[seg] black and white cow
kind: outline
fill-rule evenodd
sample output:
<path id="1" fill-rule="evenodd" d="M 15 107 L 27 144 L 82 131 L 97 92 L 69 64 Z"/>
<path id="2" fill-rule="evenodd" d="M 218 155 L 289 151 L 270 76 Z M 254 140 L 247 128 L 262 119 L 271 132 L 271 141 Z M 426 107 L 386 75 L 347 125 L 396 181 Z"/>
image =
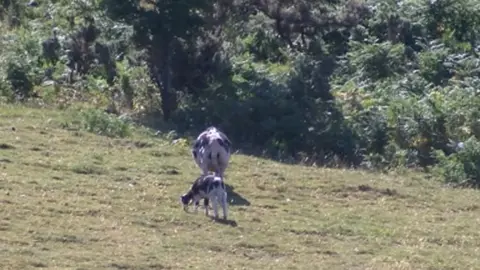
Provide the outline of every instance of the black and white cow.
<path id="1" fill-rule="evenodd" d="M 218 204 L 220 204 L 222 208 L 223 212 L 223 217 L 226 221 L 228 208 L 227 199 L 227 194 L 226 190 L 225 185 L 222 178 L 216 175 L 208 175 L 202 175 L 195 180 L 188 192 L 180 197 L 184 210 L 187 211 L 187 208 L 191 201 L 192 201 L 195 206 L 195 213 L 198 209 L 200 199 L 204 199 L 205 213 L 208 217 L 208 209 L 209 201 L 212 201 L 214 213 L 215 218 L 218 218 Z"/>
<path id="2" fill-rule="evenodd" d="M 211 171 L 223 179 L 225 171 L 229 164 L 231 145 L 230 141 L 226 135 L 215 127 L 209 127 L 198 136 L 192 148 L 192 155 L 196 163 L 202 171 L 203 175 L 207 175 Z"/>

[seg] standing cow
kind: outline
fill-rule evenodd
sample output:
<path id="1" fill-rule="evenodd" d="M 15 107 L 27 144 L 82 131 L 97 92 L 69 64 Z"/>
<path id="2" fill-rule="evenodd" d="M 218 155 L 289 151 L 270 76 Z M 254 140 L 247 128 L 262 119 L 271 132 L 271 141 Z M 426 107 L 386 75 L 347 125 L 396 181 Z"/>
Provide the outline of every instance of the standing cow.
<path id="1" fill-rule="evenodd" d="M 196 163 L 202 171 L 203 175 L 207 175 L 211 171 L 222 178 L 224 177 L 224 173 L 229 164 L 231 143 L 226 135 L 215 127 L 209 127 L 198 136 L 192 148 L 192 155 Z"/>

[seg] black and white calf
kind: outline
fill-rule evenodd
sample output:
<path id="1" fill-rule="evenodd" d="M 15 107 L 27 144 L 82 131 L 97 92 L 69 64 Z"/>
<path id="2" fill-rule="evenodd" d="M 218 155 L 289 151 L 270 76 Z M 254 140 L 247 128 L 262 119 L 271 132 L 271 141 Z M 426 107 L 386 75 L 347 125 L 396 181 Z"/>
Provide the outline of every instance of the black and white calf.
<path id="1" fill-rule="evenodd" d="M 212 201 L 215 218 L 218 218 L 218 204 L 220 204 L 222 208 L 223 212 L 223 217 L 226 221 L 227 217 L 227 194 L 226 190 L 225 185 L 222 178 L 218 176 L 209 174 L 211 175 L 203 175 L 196 179 L 187 193 L 181 196 L 181 202 L 185 211 L 186 211 L 189 204 L 192 200 L 195 207 L 195 211 L 198 211 L 199 202 L 202 198 L 204 199 L 205 213 L 208 217 L 208 209 L 209 201 Z"/>
<path id="2" fill-rule="evenodd" d="M 198 136 L 192 148 L 192 155 L 196 163 L 202 171 L 203 175 L 207 174 L 211 171 L 223 178 L 224 177 L 224 173 L 229 164 L 231 143 L 226 135 L 215 127 L 209 127 Z"/>

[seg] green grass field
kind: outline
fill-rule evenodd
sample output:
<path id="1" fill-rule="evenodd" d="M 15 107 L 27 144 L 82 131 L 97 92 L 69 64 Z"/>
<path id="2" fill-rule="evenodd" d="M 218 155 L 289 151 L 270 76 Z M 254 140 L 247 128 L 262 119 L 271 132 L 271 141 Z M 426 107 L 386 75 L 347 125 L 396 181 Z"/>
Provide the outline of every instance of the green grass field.
<path id="1" fill-rule="evenodd" d="M 445 188 L 439 183 L 416 174 L 374 174 L 363 172 L 294 166 L 242 155 L 233 155 L 225 177 L 230 187 L 229 224 L 217 223 L 206 217 L 201 208 L 197 214 L 184 212 L 178 199 L 200 172 L 191 158 L 188 146 L 175 145 L 165 140 L 136 130 L 130 138 L 118 139 L 62 128 L 69 114 L 53 110 L 3 106 L 0 110 L 0 269 L 299 269 L 480 269 L 479 191 Z"/>

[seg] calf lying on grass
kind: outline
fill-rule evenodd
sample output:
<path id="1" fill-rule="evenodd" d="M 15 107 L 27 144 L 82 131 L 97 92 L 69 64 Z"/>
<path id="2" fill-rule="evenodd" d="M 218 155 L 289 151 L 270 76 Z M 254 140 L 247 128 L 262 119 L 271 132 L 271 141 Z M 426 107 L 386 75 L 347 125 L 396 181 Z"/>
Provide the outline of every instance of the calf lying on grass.
<path id="1" fill-rule="evenodd" d="M 215 127 L 209 127 L 198 136 L 192 148 L 192 156 L 204 175 L 208 174 L 211 171 L 223 178 L 224 177 L 224 173 L 229 163 L 231 142 L 226 135 Z"/>
<path id="2" fill-rule="evenodd" d="M 227 194 L 225 186 L 222 178 L 218 176 L 209 174 L 210 175 L 203 175 L 196 179 L 187 193 L 181 196 L 181 201 L 183 205 L 185 212 L 191 200 L 195 206 L 195 211 L 198 211 L 199 201 L 203 198 L 204 200 L 205 212 L 208 217 L 208 207 L 210 199 L 213 203 L 213 207 L 215 218 L 218 218 L 218 202 L 221 206 L 223 211 L 223 219 L 227 220 Z"/>

